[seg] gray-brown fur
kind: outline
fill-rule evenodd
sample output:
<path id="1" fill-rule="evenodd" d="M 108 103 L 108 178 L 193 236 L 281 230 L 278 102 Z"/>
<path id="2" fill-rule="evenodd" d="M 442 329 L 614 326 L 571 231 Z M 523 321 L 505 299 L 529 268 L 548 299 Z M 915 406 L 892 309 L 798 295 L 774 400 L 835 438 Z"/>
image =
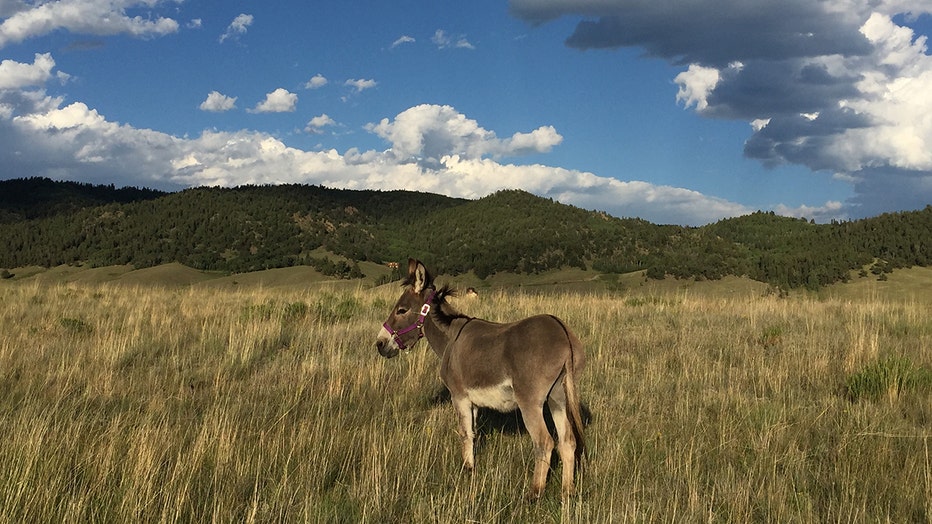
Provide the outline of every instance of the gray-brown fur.
<path id="1" fill-rule="evenodd" d="M 431 276 L 422 263 L 411 259 L 404 291 L 386 322 L 395 332 L 415 323 L 423 305 L 433 293 L 430 313 L 425 320 L 422 332 L 440 360 L 440 377 L 450 392 L 458 417 L 464 465 L 470 471 L 474 465 L 473 447 L 475 418 L 478 406 L 508 411 L 518 407 L 534 444 L 536 459 L 530 494 L 533 499 L 539 497 L 544 489 L 554 443 L 544 421 L 543 404 L 548 402 L 558 434 L 557 450 L 563 464 L 562 488 L 565 495 L 574 493 L 574 468 L 584 449 L 583 428 L 575 377 L 583 367 L 585 359 L 581 343 L 559 318 L 551 315 L 539 315 L 504 324 L 469 317 L 453 312 L 445 302 L 449 289 L 436 290 Z M 376 341 L 378 352 L 389 359 L 399 353 L 398 345 L 393 335 L 383 328 Z M 417 330 L 402 335 L 402 342 L 409 347 L 418 340 Z"/>

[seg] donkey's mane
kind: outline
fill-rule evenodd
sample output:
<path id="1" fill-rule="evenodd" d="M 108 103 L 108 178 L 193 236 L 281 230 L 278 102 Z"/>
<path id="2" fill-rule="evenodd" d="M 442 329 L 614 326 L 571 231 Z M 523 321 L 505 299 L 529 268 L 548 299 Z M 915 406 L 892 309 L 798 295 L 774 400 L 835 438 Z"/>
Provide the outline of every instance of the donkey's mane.
<path id="1" fill-rule="evenodd" d="M 436 321 L 443 326 L 449 326 L 455 319 L 470 319 L 471 317 L 460 313 L 453 309 L 447 300 L 448 297 L 456 296 L 456 292 L 448 285 L 446 285 L 436 291 L 432 303 L 433 307 L 431 311 Z"/>

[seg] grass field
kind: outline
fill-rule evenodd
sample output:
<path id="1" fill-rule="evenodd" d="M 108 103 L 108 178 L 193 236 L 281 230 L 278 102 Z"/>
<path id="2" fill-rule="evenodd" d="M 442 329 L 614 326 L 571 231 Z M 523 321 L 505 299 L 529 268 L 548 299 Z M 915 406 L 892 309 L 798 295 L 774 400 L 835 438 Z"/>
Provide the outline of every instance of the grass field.
<path id="1" fill-rule="evenodd" d="M 456 304 L 466 313 L 504 322 L 542 311 L 562 316 L 585 343 L 589 360 L 578 384 L 593 417 L 587 430 L 588 454 L 575 499 L 561 501 L 558 478 L 552 478 L 541 502 L 524 502 L 532 465 L 530 438 L 515 431 L 514 416 L 486 417 L 473 475 L 461 471 L 454 415 L 438 381 L 436 357 L 422 344 L 390 362 L 374 351 L 374 336 L 400 290 L 394 285 L 372 288 L 318 284 L 270 287 L 261 279 L 221 285 L 158 285 L 48 278 L 0 282 L 0 499 L 0 521 L 7 522 L 840 522 L 930 522 L 932 518 L 932 300 L 890 298 L 876 292 L 849 297 L 830 293 L 782 298 L 734 281 L 721 290 L 670 283 L 641 290 L 635 280 L 613 292 L 585 293 L 495 289 Z"/>

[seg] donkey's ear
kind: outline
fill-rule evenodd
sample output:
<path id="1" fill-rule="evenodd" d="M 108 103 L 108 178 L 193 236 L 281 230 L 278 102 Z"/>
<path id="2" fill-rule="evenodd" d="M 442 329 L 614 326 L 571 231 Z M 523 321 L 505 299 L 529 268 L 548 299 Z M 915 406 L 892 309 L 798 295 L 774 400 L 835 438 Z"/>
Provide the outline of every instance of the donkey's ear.
<path id="1" fill-rule="evenodd" d="M 409 280 L 413 282 L 413 290 L 417 293 L 421 293 L 426 288 L 432 285 L 432 279 L 425 266 L 420 261 L 413 259 L 409 259 Z"/>

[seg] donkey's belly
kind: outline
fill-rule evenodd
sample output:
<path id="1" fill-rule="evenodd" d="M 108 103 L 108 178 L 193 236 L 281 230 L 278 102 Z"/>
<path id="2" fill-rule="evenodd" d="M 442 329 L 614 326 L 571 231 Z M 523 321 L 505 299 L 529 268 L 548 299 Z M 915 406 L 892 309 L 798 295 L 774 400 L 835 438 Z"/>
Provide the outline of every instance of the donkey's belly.
<path id="1" fill-rule="evenodd" d="M 513 386 L 511 380 L 508 380 L 496 386 L 481 388 L 471 388 L 466 391 L 469 400 L 475 405 L 489 408 L 504 412 L 511 411 L 517 408 L 517 403 L 515 399 Z"/>

